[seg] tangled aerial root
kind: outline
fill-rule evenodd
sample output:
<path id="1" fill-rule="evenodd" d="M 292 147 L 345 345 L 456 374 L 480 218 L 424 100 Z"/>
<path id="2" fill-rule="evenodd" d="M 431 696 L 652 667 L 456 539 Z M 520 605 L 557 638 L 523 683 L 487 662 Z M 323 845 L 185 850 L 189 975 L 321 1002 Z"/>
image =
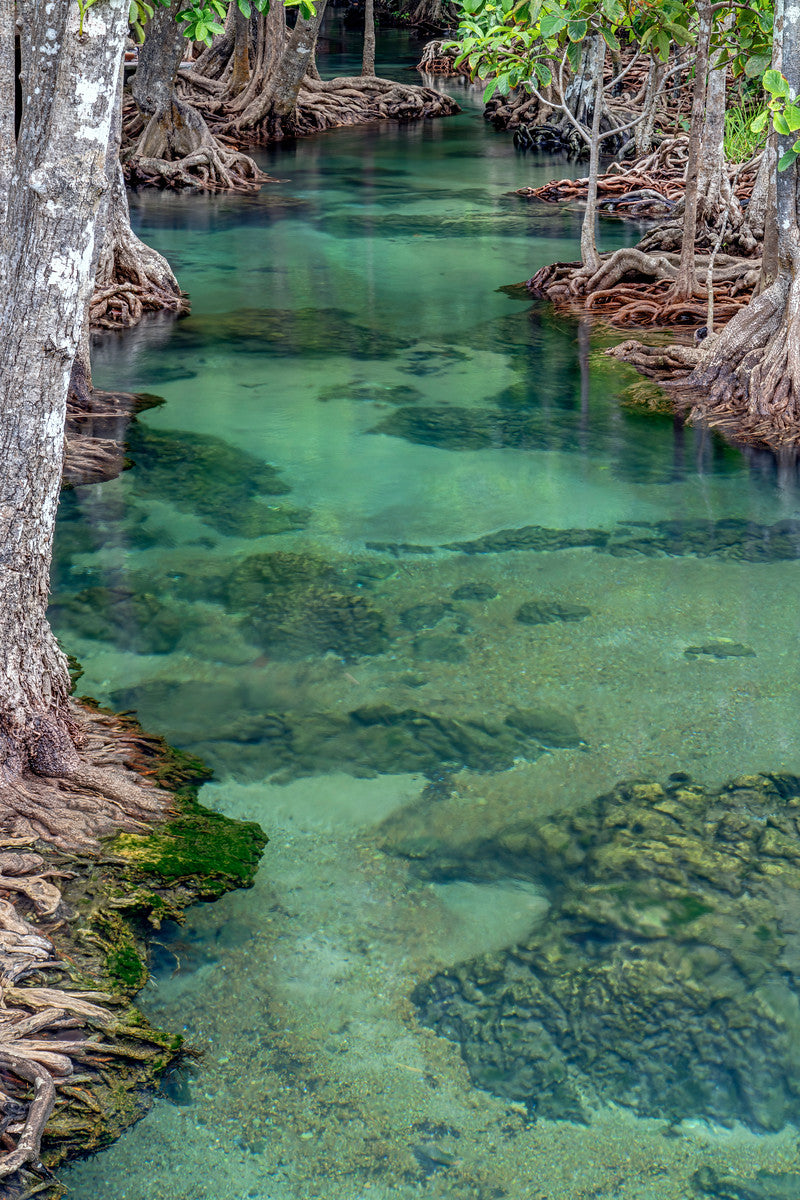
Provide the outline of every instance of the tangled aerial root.
<path id="1" fill-rule="evenodd" d="M 435 39 L 425 44 L 419 63 L 415 66 L 417 70 L 428 75 L 451 76 L 469 76 L 470 69 L 466 61 L 455 67 L 454 63 L 457 56 L 457 51 L 447 52 L 443 49 L 447 43 L 445 39 Z"/>
<path id="2" fill-rule="evenodd" d="M 688 140 L 684 135 L 664 139 L 653 153 L 630 164 L 613 163 L 607 171 L 598 177 L 598 210 L 642 221 L 670 218 L 684 197 L 686 168 L 688 157 Z M 539 187 L 518 189 L 516 193 L 526 198 L 556 203 L 585 201 L 588 191 L 588 178 L 555 180 Z M 758 167 L 755 162 L 744 167 L 730 167 L 728 173 L 735 186 L 735 195 L 740 202 L 750 200 Z M 699 246 L 714 241 L 700 229 Z M 642 245 L 647 248 L 647 238 Z"/>
<path id="3" fill-rule="evenodd" d="M 151 157 L 131 157 L 124 165 L 126 180 L 131 184 L 203 191 L 228 191 L 246 193 L 259 190 L 265 182 L 275 182 L 270 176 L 260 171 L 253 159 L 215 138 L 217 145 L 205 144 L 181 158 L 174 160 Z"/>
<path id="4" fill-rule="evenodd" d="M 342 77 L 327 81 L 305 80 L 298 96 L 297 115 L 298 132 L 307 132 L 377 120 L 413 120 L 445 116 L 459 111 L 458 105 L 450 97 L 431 88 L 403 84 L 375 77 Z"/>
<path id="5" fill-rule="evenodd" d="M 90 305 L 90 324 L 93 329 L 116 330 L 130 327 L 138 323 L 146 313 L 169 311 L 176 313 L 188 311 L 188 302 L 184 296 L 161 288 L 151 280 L 140 282 L 127 279 L 121 279 L 109 285 L 95 289 Z"/>
<path id="6" fill-rule="evenodd" d="M 339 77 L 329 80 L 314 80 L 307 76 L 300 89 L 295 110 L 291 120 L 268 115 L 256 125 L 247 124 L 246 113 L 232 121 L 227 118 L 223 124 L 213 126 L 234 138 L 266 144 L 282 139 L 288 131 L 294 135 L 305 135 L 331 129 L 385 120 L 409 121 L 450 115 L 460 110 L 453 98 L 432 88 L 405 84 L 372 76 Z"/>
<path id="7" fill-rule="evenodd" d="M 146 1031 L 124 1027 L 109 1006 L 122 1003 L 121 998 L 75 989 L 71 965 L 61 960 L 53 938 L 66 916 L 58 880 L 73 879 L 76 873 L 62 869 L 63 855 L 97 850 L 98 838 L 123 829 L 144 831 L 171 812 L 172 797 L 129 769 L 148 762 L 149 740 L 110 717 L 73 706 L 72 714 L 83 743 L 84 774 L 93 784 L 29 776 L 0 788 L 0 1178 L 2 1195 L 30 1195 L 44 1187 L 50 1174 L 40 1161 L 42 1135 L 53 1112 L 78 1098 L 91 1105 L 91 1095 L 75 1085 L 91 1081 L 113 1057 L 145 1058 L 148 1053 L 135 1043 L 147 1042 Z M 30 910 L 32 920 L 16 911 L 21 902 Z M 108 796 L 101 791 L 106 778 L 112 781 Z M 122 794 L 135 799 L 127 805 L 119 799 Z"/>
<path id="8" fill-rule="evenodd" d="M 589 311 L 613 326 L 627 328 L 700 328 L 707 322 L 708 298 L 704 288 L 687 299 L 672 296 L 680 256 L 673 254 L 648 255 L 636 248 L 626 248 L 601 257 L 599 269 L 592 271 L 576 263 L 555 263 L 540 269 L 526 285 L 535 296 L 543 296 L 569 311 Z M 725 322 L 747 304 L 757 284 L 760 264 L 753 260 L 718 254 L 713 272 L 715 319 Z M 698 277 L 704 281 L 708 265 L 708 256 L 697 256 Z"/>

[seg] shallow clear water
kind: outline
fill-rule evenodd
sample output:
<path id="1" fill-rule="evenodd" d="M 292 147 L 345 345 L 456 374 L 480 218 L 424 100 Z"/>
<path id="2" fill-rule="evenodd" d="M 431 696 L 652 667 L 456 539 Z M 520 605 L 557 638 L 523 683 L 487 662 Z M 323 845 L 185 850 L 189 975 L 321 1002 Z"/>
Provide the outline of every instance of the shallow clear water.
<path id="1" fill-rule="evenodd" d="M 421 125 L 337 131 L 262 155 L 278 182 L 252 198 L 137 196 L 134 215 L 145 239 L 166 253 L 192 298 L 192 317 L 102 339 L 95 354 L 98 383 L 164 397 L 131 433 L 132 470 L 116 481 L 64 496 L 54 570 L 53 623 L 86 672 L 80 687 L 107 704 L 139 710 L 144 725 L 203 755 L 218 772 L 203 801 L 231 815 L 260 821 L 272 839 L 254 889 L 192 912 L 184 929 L 162 931 L 143 1004 L 154 1021 L 185 1031 L 204 1059 L 167 1083 L 151 1114 L 108 1152 L 67 1172 L 76 1197 L 120 1200 L 570 1197 L 790 1196 L 797 1135 L 674 1115 L 668 1122 L 604 1102 L 588 1124 L 541 1118 L 506 1087 L 474 1088 L 456 1046 L 422 1025 L 411 998 L 415 986 L 448 966 L 515 945 L 548 919 L 542 884 L 472 854 L 477 839 L 499 847 L 507 830 L 577 809 L 621 779 L 686 773 L 707 787 L 748 771 L 800 771 L 796 653 L 800 501 L 792 464 L 738 451 L 647 406 L 653 393 L 603 353 L 599 335 L 503 289 L 550 261 L 576 256 L 579 216 L 509 196 L 512 189 L 580 169 L 521 155 L 482 121 L 476 98 L 460 91 L 461 116 Z M 384 37 L 385 69 L 403 78 L 414 53 L 400 33 Z M 353 67 L 352 41 L 333 29 L 326 74 Z M 692 1175 L 707 1166 L 734 1182 L 696 1193 Z M 738 1192 L 735 1183 L 762 1170 L 787 1177 Z M 633 239 L 630 228 L 603 225 L 605 248 Z"/>

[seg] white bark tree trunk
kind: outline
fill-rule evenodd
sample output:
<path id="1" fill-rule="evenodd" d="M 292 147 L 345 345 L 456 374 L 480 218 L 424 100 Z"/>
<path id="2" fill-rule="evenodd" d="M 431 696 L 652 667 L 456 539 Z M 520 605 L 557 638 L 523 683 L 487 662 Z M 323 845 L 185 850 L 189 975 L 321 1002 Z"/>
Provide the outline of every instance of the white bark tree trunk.
<path id="1" fill-rule="evenodd" d="M 91 289 L 95 223 L 101 198 L 106 189 L 105 160 L 128 17 L 128 0 L 99 0 L 84 16 L 84 36 L 78 37 L 78 4 L 44 4 L 34 0 L 18 0 L 17 11 L 22 20 L 24 118 L 17 145 L 0 248 L 0 627 L 0 779 L 13 779 L 27 764 L 40 774 L 74 775 L 80 763 L 65 720 L 69 681 L 66 663 L 46 620 L 53 532 L 61 478 L 66 398 L 72 366 Z"/>
<path id="2" fill-rule="evenodd" d="M 375 76 L 375 52 L 376 48 L 375 37 L 375 27 L 374 0 L 365 0 L 365 19 L 362 62 L 362 76 Z"/>
<path id="3" fill-rule="evenodd" d="M 6 206 L 10 177 L 12 171 L 16 141 L 15 130 L 15 0 L 0 0 L 0 223 Z"/>

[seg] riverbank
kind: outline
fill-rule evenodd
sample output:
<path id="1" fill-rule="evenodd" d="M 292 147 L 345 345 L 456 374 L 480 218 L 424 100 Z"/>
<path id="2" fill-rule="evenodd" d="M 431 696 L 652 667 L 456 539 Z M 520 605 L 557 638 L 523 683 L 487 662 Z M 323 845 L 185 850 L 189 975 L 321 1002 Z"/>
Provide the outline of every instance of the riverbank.
<path id="1" fill-rule="evenodd" d="M 197 788 L 212 775 L 201 762 L 144 733 L 133 717 L 108 712 L 84 697 L 73 705 L 72 717 L 84 743 L 84 760 L 91 766 L 123 772 L 153 794 L 150 821 L 96 813 L 96 800 L 75 787 L 53 799 L 70 813 L 75 849 L 65 849 L 63 827 L 54 834 L 48 829 L 47 789 L 59 790 L 55 781 L 35 780 L 36 794 L 17 789 L 14 818 L 5 818 L 0 852 L 4 1019 L 0 1033 L 0 1059 L 5 1097 L 2 1129 L 7 1153 L 0 1160 L 5 1196 L 59 1197 L 65 1193 L 55 1174 L 64 1163 L 107 1146 L 147 1112 L 157 1080 L 184 1052 L 183 1035 L 155 1028 L 132 1003 L 148 978 L 149 944 L 164 921 L 183 922 L 185 909 L 200 900 L 215 900 L 231 889 L 251 886 L 267 839 L 257 824 L 224 818 L 197 803 Z"/>

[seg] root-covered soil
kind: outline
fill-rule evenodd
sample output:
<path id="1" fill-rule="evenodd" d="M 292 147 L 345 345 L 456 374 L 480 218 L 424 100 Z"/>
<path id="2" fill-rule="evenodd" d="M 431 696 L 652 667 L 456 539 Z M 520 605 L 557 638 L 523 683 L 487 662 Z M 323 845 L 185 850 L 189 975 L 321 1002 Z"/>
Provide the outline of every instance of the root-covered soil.
<path id="1" fill-rule="evenodd" d="M 601 256 L 599 270 L 591 271 L 578 262 L 551 264 L 539 270 L 527 284 L 529 291 L 571 311 L 588 311 L 613 326 L 624 328 L 700 328 L 707 323 L 708 297 L 705 287 L 709 255 L 698 255 L 697 263 L 699 286 L 691 297 L 676 297 L 673 290 L 680 260 L 677 254 L 649 255 L 634 246 Z M 718 254 L 713 270 L 714 308 L 715 321 L 725 322 L 747 304 L 758 282 L 760 264 L 757 260 Z"/>
<path id="2" fill-rule="evenodd" d="M 61 1161 L 104 1146 L 146 1111 L 143 1095 L 180 1051 L 181 1039 L 153 1029 L 129 1001 L 147 980 L 146 932 L 167 918 L 180 920 L 186 904 L 250 883 L 265 842 L 260 829 L 208 813 L 195 802 L 196 788 L 209 775 L 199 762 L 173 752 L 161 740 L 146 736 L 132 719 L 102 713 L 86 703 L 72 706 L 71 716 L 82 743 L 85 783 L 29 775 L 0 790 L 0 1130 L 0 1193 L 10 1198 L 64 1194 L 51 1172 Z"/>

